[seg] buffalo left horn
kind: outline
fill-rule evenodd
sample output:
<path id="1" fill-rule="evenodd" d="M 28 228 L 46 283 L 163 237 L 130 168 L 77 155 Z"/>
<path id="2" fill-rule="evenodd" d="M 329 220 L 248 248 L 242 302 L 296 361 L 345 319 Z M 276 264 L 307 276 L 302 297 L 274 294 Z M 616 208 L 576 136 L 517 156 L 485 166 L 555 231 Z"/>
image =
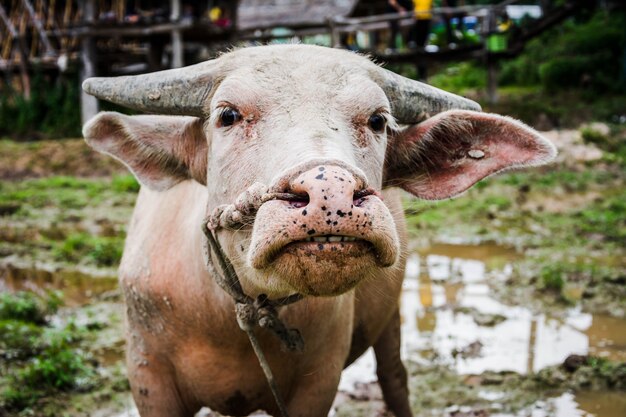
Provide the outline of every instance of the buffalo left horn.
<path id="1" fill-rule="evenodd" d="M 217 65 L 215 61 L 209 61 L 186 67 L 132 76 L 106 77 L 96 77 L 85 80 L 82 85 L 85 92 L 98 98 L 126 107 L 144 112 L 160 114 L 179 115 L 202 117 L 205 102 L 216 80 Z"/>
<path id="2" fill-rule="evenodd" d="M 377 67 L 374 77 L 386 94 L 390 102 L 393 115 L 400 124 L 415 124 L 438 113 L 453 109 L 481 111 L 480 105 L 472 100 L 438 89 L 427 84 L 404 77 L 383 68 Z"/>

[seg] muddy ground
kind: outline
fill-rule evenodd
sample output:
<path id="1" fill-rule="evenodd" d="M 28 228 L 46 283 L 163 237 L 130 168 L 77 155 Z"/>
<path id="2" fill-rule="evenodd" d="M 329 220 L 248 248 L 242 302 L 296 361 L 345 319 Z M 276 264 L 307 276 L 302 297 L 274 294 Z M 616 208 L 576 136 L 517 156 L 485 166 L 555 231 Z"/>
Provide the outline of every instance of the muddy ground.
<path id="1" fill-rule="evenodd" d="M 412 238 L 404 292 L 402 297 L 403 353 L 410 373 L 411 401 L 416 416 L 579 416 L 614 417 L 626 415 L 626 263 L 624 254 L 626 238 L 626 137 L 624 128 L 596 124 L 576 130 L 546 132 L 561 150 L 557 163 L 546 168 L 508 173 L 483 182 L 460 198 L 435 204 L 406 199 L 405 206 Z M 112 416 L 135 415 L 123 364 L 123 305 L 116 283 L 115 272 L 138 185 L 120 164 L 89 151 L 80 139 L 22 144 L 0 140 L 0 416 Z M 373 355 L 368 354 L 344 373 L 333 416 L 386 416 L 375 379 Z"/>

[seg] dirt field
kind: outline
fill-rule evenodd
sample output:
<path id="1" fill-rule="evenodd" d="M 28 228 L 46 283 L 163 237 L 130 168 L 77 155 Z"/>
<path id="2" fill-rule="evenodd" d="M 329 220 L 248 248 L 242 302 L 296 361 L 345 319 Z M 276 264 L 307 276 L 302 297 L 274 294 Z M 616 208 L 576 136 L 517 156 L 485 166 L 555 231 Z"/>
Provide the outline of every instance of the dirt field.
<path id="1" fill-rule="evenodd" d="M 574 416 L 619 417 L 626 415 L 626 256 L 626 158 L 623 129 L 597 125 L 576 130 L 546 132 L 561 150 L 558 162 L 544 169 L 510 173 L 485 181 L 458 199 L 437 203 L 420 202 L 407 198 L 405 205 L 412 241 L 402 302 L 404 353 L 411 376 L 411 403 L 417 416 Z M 29 143 L 0 142 L 0 416 L 135 416 L 123 362 L 123 304 L 114 278 L 138 185 L 121 164 L 90 151 L 81 140 Z M 333 411 L 334 416 L 386 416 L 375 379 L 373 357 L 369 354 L 345 372 Z"/>

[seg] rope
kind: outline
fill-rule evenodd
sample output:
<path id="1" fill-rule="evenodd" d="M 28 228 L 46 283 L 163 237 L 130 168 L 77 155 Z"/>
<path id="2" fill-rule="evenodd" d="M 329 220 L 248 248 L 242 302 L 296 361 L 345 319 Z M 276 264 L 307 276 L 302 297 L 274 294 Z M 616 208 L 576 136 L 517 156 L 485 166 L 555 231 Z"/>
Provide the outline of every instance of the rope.
<path id="1" fill-rule="evenodd" d="M 240 195 L 232 205 L 225 205 L 217 207 L 209 217 L 203 222 L 202 229 L 207 241 L 206 262 L 207 267 L 214 276 L 218 285 L 232 297 L 235 301 L 236 318 L 240 328 L 245 331 L 248 337 L 269 385 L 282 417 L 288 417 L 287 410 L 269 365 L 262 350 L 254 331 L 257 326 L 271 330 L 282 343 L 282 348 L 290 351 L 301 352 L 305 346 L 299 330 L 287 328 L 278 316 L 277 307 L 287 305 L 301 300 L 303 296 L 299 294 L 295 294 L 275 300 L 270 300 L 265 294 L 261 294 L 255 299 L 245 294 L 234 267 L 224 252 L 215 234 L 219 228 L 232 229 L 252 224 L 256 211 L 264 202 L 278 198 L 288 198 L 293 196 L 288 194 L 268 193 L 266 185 L 255 183 Z M 211 259 L 211 251 L 216 256 L 222 275 L 213 265 Z"/>

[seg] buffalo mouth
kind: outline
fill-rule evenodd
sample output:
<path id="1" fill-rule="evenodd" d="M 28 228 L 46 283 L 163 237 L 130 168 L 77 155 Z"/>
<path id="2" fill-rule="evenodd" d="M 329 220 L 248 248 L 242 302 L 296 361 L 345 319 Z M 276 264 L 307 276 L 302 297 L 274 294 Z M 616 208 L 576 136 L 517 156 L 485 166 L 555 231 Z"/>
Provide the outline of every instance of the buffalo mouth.
<path id="1" fill-rule="evenodd" d="M 284 253 L 290 253 L 294 254 L 299 253 L 311 256 L 324 256 L 325 260 L 331 258 L 334 254 L 341 257 L 349 256 L 356 257 L 360 257 L 370 253 L 374 255 L 376 251 L 374 245 L 370 241 L 352 236 L 340 235 L 324 235 L 320 236 L 313 236 L 302 239 L 292 241 L 281 247 L 277 248 L 274 254 L 269 258 L 269 262 L 272 262 Z"/>
<path id="2" fill-rule="evenodd" d="M 327 234 L 329 235 L 312 236 L 289 241 L 274 248 L 267 258 L 267 267 L 281 278 L 294 290 L 302 295 L 325 296 L 333 296 L 341 294 L 356 286 L 360 281 L 368 275 L 368 271 L 380 264 L 377 251 L 373 243 L 367 240 L 352 236 Z"/>

